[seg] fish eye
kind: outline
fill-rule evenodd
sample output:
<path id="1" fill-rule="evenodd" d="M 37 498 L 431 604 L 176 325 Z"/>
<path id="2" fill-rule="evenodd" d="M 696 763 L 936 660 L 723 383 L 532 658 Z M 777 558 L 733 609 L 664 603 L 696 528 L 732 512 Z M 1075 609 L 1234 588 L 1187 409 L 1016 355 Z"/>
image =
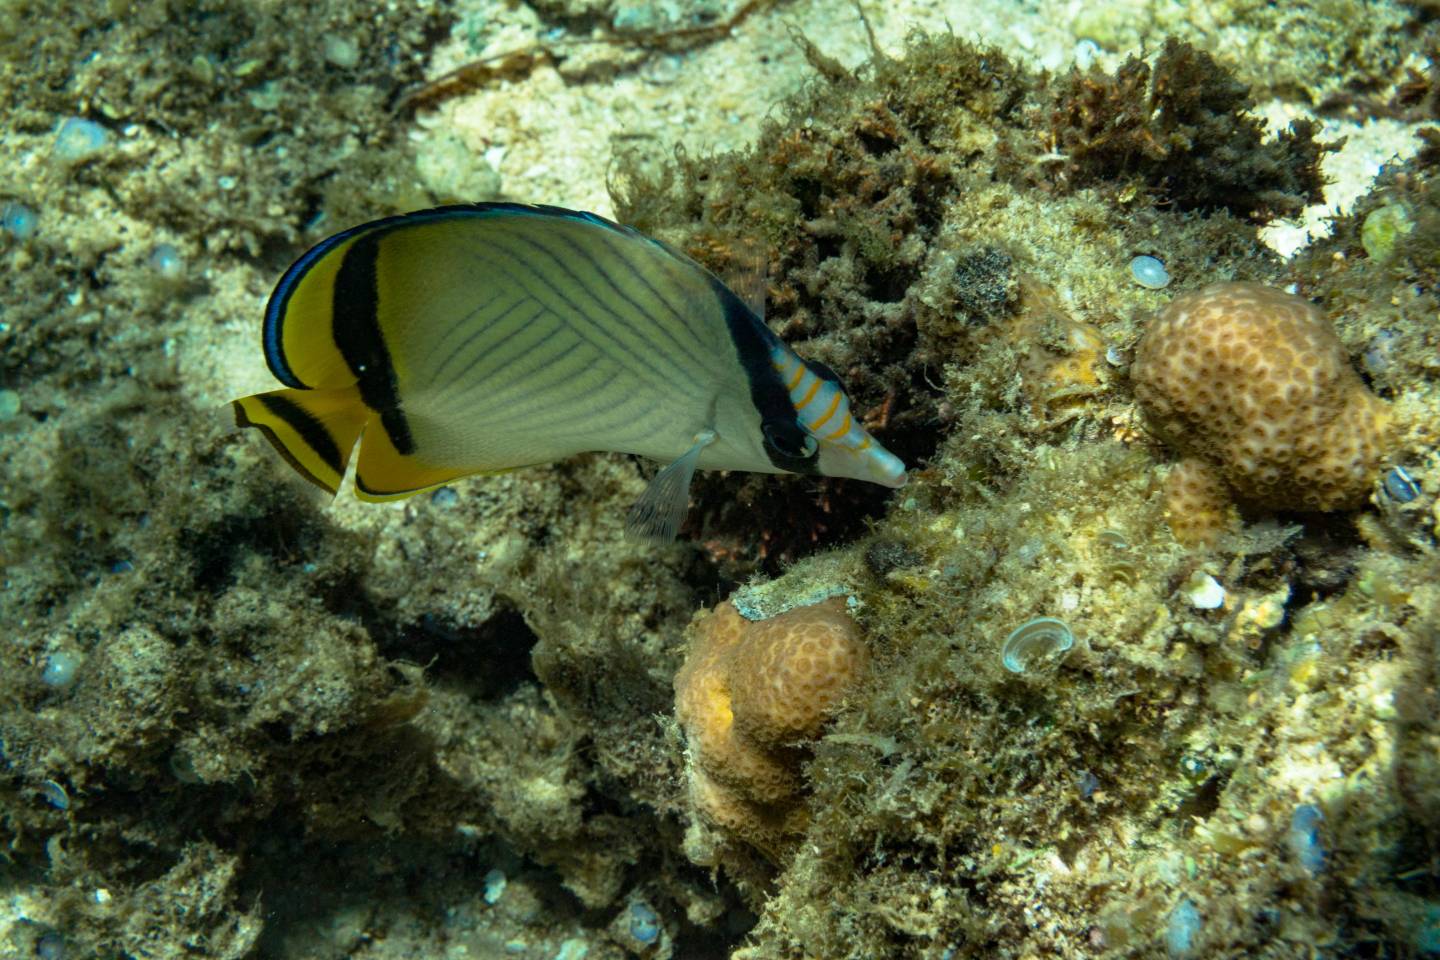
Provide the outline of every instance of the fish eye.
<path id="1" fill-rule="evenodd" d="M 793 437 L 787 436 L 783 426 L 764 422 L 762 429 L 766 442 L 774 449 L 784 456 L 807 459 L 814 455 L 818 448 L 818 444 L 815 438 L 807 433 L 801 434 L 800 439 L 799 450 L 794 449 L 792 445 Z"/>

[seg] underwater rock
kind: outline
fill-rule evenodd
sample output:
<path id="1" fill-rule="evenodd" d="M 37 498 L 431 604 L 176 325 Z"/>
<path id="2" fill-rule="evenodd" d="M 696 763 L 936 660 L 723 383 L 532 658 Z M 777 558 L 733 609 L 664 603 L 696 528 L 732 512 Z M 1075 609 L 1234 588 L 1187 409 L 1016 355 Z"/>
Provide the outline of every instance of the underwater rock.
<path id="1" fill-rule="evenodd" d="M 836 597 L 762 621 L 746 621 L 728 600 L 694 625 L 690 651 L 675 679 L 676 715 L 687 736 L 690 801 L 701 818 L 778 859 L 794 836 L 805 828 L 805 811 L 797 804 L 802 785 L 794 741 L 814 738 L 833 715 L 842 697 L 865 670 L 869 656 L 855 621 L 847 614 L 844 598 Z"/>
<path id="2" fill-rule="evenodd" d="M 1187 458 L 1207 463 L 1239 501 L 1262 507 L 1307 511 L 1330 511 L 1358 507 L 1370 491 L 1390 434 L 1391 416 L 1388 405 L 1372 394 L 1349 364 L 1340 341 L 1318 308 L 1297 296 L 1255 283 L 1216 283 L 1174 300 L 1148 327 L 1139 345 L 1132 371 L 1137 396 L 1156 430 Z M 1189 466 L 1175 472 L 1172 508 L 1186 499 L 1201 502 L 1201 469 Z"/>
<path id="3" fill-rule="evenodd" d="M 74 166 L 101 154 L 109 145 L 112 139 L 109 131 L 103 126 L 93 121 L 77 117 L 69 117 L 61 124 L 53 149 L 53 157 L 65 167 Z"/>

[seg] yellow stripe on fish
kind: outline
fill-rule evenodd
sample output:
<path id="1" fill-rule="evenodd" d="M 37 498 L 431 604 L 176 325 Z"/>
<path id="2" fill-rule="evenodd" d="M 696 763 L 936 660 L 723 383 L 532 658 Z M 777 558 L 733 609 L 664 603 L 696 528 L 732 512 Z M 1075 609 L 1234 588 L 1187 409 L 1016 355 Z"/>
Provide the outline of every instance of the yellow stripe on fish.
<path id="1" fill-rule="evenodd" d="M 904 483 L 904 465 L 877 443 L 852 417 L 849 399 L 837 377 L 821 364 L 808 365 L 778 340 L 772 348 L 772 367 L 784 378 L 788 378 L 788 394 L 798 419 L 810 434 L 819 439 L 821 451 L 830 450 L 842 450 L 857 458 L 871 472 L 865 479 L 896 486 Z M 854 473 L 837 473 L 832 475 L 855 476 Z M 827 432 L 825 428 L 831 424 L 839 425 Z"/>
<path id="2" fill-rule="evenodd" d="M 438 208 L 363 224 L 324 240 L 302 256 L 282 277 L 267 305 L 262 338 L 267 365 L 285 388 L 233 401 L 238 424 L 258 427 L 299 474 L 334 494 L 357 448 L 355 492 L 364 500 L 401 498 L 470 474 L 504 471 L 595 450 L 630 453 L 668 463 L 630 514 L 628 531 L 669 540 L 684 518 L 691 475 L 696 468 L 847 476 L 898 488 L 906 481 L 903 464 L 853 423 L 842 387 L 798 358 L 727 286 L 692 260 L 641 234 L 592 214 L 551 207 L 499 203 Z M 831 422 L 848 424 L 844 432 L 817 433 Z"/>

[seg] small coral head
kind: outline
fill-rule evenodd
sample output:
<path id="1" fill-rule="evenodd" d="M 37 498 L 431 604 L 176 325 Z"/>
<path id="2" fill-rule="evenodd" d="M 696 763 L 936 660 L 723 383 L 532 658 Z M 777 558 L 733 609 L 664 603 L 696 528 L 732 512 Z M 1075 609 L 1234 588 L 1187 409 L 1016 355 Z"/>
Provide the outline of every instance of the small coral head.
<path id="1" fill-rule="evenodd" d="M 752 622 L 742 617 L 728 600 L 695 623 L 685 662 L 675 677 L 676 715 L 688 739 L 687 768 L 693 808 L 703 819 L 736 835 L 778 861 L 782 852 L 805 828 L 801 742 L 819 735 L 868 665 L 867 647 L 843 597 L 795 608 L 769 620 Z"/>
<path id="2" fill-rule="evenodd" d="M 1226 281 L 1177 297 L 1152 321 L 1141 340 L 1131 372 L 1137 396 L 1155 430 L 1183 456 L 1205 460 L 1238 500 L 1254 506 L 1306 511 L 1350 509 L 1364 504 L 1390 442 L 1392 415 L 1387 404 L 1371 393 L 1351 366 L 1342 343 L 1321 309 L 1296 295 L 1255 283 Z M 1176 480 L 1198 476 L 1187 472 Z"/>

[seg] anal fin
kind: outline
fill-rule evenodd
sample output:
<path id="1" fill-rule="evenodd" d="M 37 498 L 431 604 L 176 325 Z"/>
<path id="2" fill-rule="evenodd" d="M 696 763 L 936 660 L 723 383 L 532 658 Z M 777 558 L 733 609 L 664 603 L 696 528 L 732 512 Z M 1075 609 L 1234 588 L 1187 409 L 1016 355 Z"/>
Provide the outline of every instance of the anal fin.
<path id="1" fill-rule="evenodd" d="M 361 402 L 357 388 L 351 386 L 335 389 L 282 389 L 245 397 L 232 402 L 236 425 L 259 428 L 272 445 L 300 475 L 333 495 L 337 492 L 358 438 L 371 412 Z"/>

